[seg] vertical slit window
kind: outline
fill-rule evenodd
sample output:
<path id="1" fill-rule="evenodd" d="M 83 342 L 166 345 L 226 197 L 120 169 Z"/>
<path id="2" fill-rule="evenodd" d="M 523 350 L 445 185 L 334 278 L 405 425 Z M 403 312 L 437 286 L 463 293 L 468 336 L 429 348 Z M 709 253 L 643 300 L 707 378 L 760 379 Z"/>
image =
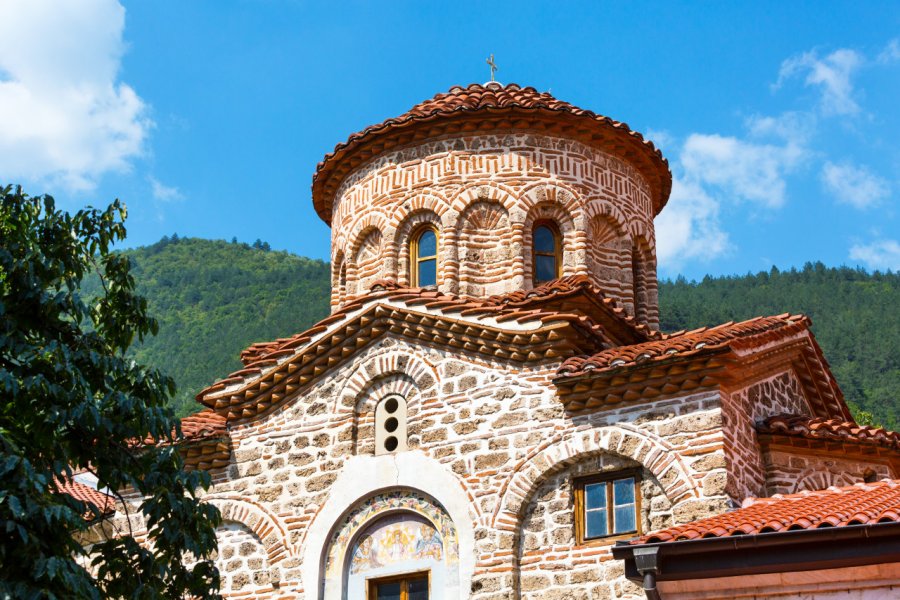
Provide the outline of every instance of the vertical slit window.
<path id="1" fill-rule="evenodd" d="M 428 226 L 419 231 L 412 239 L 410 251 L 411 277 L 411 286 L 416 287 L 431 287 L 437 285 L 437 276 L 438 234 L 435 228 Z"/>
<path id="2" fill-rule="evenodd" d="M 535 227 L 533 233 L 533 282 L 537 284 L 559 278 L 562 274 L 562 254 L 559 231 L 554 224 L 547 222 L 539 222 Z"/>

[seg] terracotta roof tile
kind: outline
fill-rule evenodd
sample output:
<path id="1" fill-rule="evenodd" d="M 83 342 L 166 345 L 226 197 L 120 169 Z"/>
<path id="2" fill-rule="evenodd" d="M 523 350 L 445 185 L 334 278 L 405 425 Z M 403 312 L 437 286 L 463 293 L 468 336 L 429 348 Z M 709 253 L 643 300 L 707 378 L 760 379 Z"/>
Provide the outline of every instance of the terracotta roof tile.
<path id="1" fill-rule="evenodd" d="M 85 484 L 79 482 L 74 479 L 62 479 L 55 481 L 58 491 L 86 504 L 93 506 L 101 517 L 114 513 L 116 504 L 115 500 L 113 497 Z M 92 520 L 96 517 L 95 513 L 89 510 L 83 514 L 84 520 Z"/>
<path id="2" fill-rule="evenodd" d="M 565 361 L 559 369 L 559 375 L 567 377 L 573 377 L 593 372 L 597 373 L 616 368 L 633 366 L 646 362 L 658 362 L 702 353 L 708 353 L 733 345 L 743 339 L 751 338 L 774 331 L 782 331 L 790 328 L 798 330 L 809 327 L 809 321 L 806 316 L 784 314 L 771 317 L 760 317 L 737 323 L 731 322 L 712 327 L 661 335 L 659 339 L 642 343 L 606 349 L 592 356 L 573 357 Z"/>
<path id="3" fill-rule="evenodd" d="M 448 91 L 418 104 L 398 117 L 388 119 L 350 136 L 347 141 L 340 144 L 320 162 L 313 178 L 313 202 L 319 216 L 328 224 L 331 220 L 332 196 L 344 175 L 375 154 L 410 141 L 412 130 L 422 130 L 423 137 L 429 136 L 428 126 L 437 122 L 443 125 L 445 135 L 448 123 L 476 119 L 481 122 L 496 121 L 498 127 L 513 128 L 509 120 L 510 116 L 545 120 L 551 126 L 571 129 L 571 120 L 575 119 L 593 131 L 600 144 L 634 148 L 629 159 L 638 164 L 650 177 L 651 187 L 655 188 L 654 202 L 657 213 L 662 209 L 668 198 L 671 187 L 671 176 L 667 162 L 655 145 L 626 124 L 572 105 L 531 87 L 521 87 L 515 84 L 488 83 L 483 85 L 455 86 Z M 528 123 L 515 125 L 527 129 Z"/>
<path id="4" fill-rule="evenodd" d="M 226 437 L 227 433 L 226 421 L 224 417 L 210 409 L 205 409 L 181 419 L 181 427 L 183 435 L 186 441 L 195 441 L 206 439 Z"/>
<path id="5" fill-rule="evenodd" d="M 241 355 L 246 367 L 200 392 L 197 397 L 200 402 L 233 420 L 248 419 L 277 405 L 297 390 L 349 356 L 348 348 L 356 348 L 389 331 L 450 347 L 472 349 L 497 359 L 531 362 L 548 359 L 560 360 L 566 356 L 659 337 L 659 333 L 616 311 L 615 303 L 603 297 L 586 277 L 572 277 L 539 286 L 527 294 L 499 296 L 479 299 L 453 296 L 427 289 L 401 288 L 391 281 L 377 281 L 370 293 L 350 300 L 328 320 L 333 324 L 323 331 L 320 324 L 308 331 L 273 342 L 252 345 Z M 318 329 L 321 333 L 316 336 L 309 333 Z"/>
<path id="6" fill-rule="evenodd" d="M 852 486 L 786 495 L 778 495 L 768 498 L 752 498 L 745 501 L 742 508 L 723 514 L 651 533 L 636 540 L 632 544 L 671 542 L 704 538 L 723 537 L 831 527 L 842 527 L 900 521 L 900 480 L 885 480 L 874 483 L 859 483 Z"/>
<path id="7" fill-rule="evenodd" d="M 794 436 L 812 440 L 851 442 L 880 446 L 894 450 L 900 451 L 900 432 L 896 432 L 874 427 L 859 425 L 854 422 L 840 419 L 827 419 L 819 417 L 811 417 L 807 415 L 778 415 L 772 416 L 757 424 L 757 431 L 762 434 Z"/>
<path id="8" fill-rule="evenodd" d="M 561 296 L 585 293 L 594 296 L 611 317 L 630 330 L 635 339 L 648 339 L 661 338 L 662 334 L 638 322 L 632 317 L 619 311 L 614 300 L 604 297 L 600 289 L 593 284 L 588 277 L 580 275 L 566 277 L 545 283 L 530 290 L 481 298 L 474 298 L 455 296 L 424 288 L 403 288 L 391 280 L 379 280 L 373 283 L 371 291 L 350 301 L 342 308 L 307 330 L 287 338 L 253 344 L 240 354 L 246 368 L 231 374 L 228 379 L 257 374 L 260 369 L 275 363 L 272 359 L 281 355 L 279 351 L 296 348 L 307 343 L 315 336 L 327 330 L 327 326 L 338 322 L 367 303 L 380 299 L 384 299 L 402 303 L 411 307 L 421 307 L 469 317 L 492 316 L 499 322 L 525 318 L 531 318 L 547 321 L 573 316 L 547 309 L 526 311 L 529 307 L 552 300 Z"/>

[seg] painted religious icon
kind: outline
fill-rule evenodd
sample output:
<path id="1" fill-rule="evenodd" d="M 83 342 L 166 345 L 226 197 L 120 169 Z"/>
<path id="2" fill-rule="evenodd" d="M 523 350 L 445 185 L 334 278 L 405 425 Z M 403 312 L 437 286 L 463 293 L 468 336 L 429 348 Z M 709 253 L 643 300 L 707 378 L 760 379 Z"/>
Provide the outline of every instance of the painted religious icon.
<path id="1" fill-rule="evenodd" d="M 406 561 L 432 560 L 441 561 L 444 556 L 443 541 L 439 532 L 429 523 L 418 518 L 402 517 L 394 517 L 377 523 L 360 537 L 352 553 L 350 569 L 352 574 Z"/>

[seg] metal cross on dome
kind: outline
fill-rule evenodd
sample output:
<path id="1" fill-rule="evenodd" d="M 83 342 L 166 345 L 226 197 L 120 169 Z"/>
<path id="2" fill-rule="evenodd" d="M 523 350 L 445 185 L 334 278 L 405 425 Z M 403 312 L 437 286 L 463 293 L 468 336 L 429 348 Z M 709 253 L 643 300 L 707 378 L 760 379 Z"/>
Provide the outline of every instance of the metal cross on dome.
<path id="1" fill-rule="evenodd" d="M 492 53 L 486 61 L 490 68 L 491 76 L 490 82 L 495 82 L 495 73 L 498 69 L 494 61 L 494 56 Z"/>

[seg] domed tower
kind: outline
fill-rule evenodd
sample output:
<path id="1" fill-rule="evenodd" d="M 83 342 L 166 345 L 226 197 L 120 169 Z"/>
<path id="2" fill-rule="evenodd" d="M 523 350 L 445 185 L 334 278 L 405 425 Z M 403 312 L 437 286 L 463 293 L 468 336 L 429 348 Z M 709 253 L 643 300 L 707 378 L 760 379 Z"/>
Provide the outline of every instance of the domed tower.
<path id="1" fill-rule="evenodd" d="M 672 182 L 668 164 L 654 145 L 624 124 L 579 108 L 529 87 L 492 83 L 455 88 L 417 105 L 402 115 L 365 129 L 336 147 L 318 166 L 313 181 L 313 202 L 318 215 L 332 227 L 332 308 L 337 309 L 349 299 L 366 293 L 376 280 L 391 279 L 405 287 L 430 287 L 461 296 L 479 297 L 525 290 L 558 277 L 584 274 L 639 321 L 655 327 L 658 322 L 654 220 L 667 201 Z"/>

